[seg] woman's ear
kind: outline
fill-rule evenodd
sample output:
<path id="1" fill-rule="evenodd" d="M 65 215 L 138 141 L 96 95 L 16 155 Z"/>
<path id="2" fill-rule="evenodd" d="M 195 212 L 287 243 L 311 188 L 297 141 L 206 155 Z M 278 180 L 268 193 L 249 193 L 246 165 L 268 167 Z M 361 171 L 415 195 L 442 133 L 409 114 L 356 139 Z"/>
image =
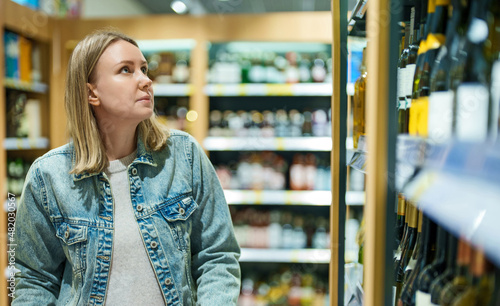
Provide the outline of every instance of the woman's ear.
<path id="1" fill-rule="evenodd" d="M 95 89 L 93 85 L 89 83 L 87 83 L 88 93 L 88 100 L 91 105 L 96 106 L 100 105 L 100 101 L 95 92 Z"/>

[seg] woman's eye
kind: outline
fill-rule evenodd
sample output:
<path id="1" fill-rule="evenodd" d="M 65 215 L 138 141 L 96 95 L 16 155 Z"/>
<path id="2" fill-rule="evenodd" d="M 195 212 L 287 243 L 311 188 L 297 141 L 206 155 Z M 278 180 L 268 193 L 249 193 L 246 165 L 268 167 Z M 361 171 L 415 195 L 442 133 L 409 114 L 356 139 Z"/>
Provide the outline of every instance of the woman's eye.
<path id="1" fill-rule="evenodd" d="M 125 73 L 129 73 L 130 71 L 128 67 L 123 67 L 121 70 L 121 72 Z"/>
<path id="2" fill-rule="evenodd" d="M 141 71 L 145 74 L 147 74 L 148 70 L 148 68 L 144 66 L 144 67 L 141 68 Z"/>

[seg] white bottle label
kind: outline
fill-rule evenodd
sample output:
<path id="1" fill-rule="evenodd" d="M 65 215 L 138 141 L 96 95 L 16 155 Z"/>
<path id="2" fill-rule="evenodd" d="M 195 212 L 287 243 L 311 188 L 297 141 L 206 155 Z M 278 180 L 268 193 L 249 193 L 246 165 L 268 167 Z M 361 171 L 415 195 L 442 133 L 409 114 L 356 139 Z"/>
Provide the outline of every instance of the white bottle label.
<path id="1" fill-rule="evenodd" d="M 428 136 L 431 141 L 438 143 L 446 142 L 451 139 L 452 135 L 453 111 L 453 102 L 454 94 L 452 90 L 448 91 L 432 92 L 429 99 L 428 122 Z"/>
<path id="2" fill-rule="evenodd" d="M 405 95 L 405 91 L 406 85 L 405 80 L 406 82 L 406 68 L 400 68 L 398 69 L 397 78 L 397 94 L 398 98 L 400 97 L 404 97 Z"/>
<path id="3" fill-rule="evenodd" d="M 408 64 L 406 67 L 406 80 L 405 82 L 406 88 L 405 92 L 407 97 L 411 97 L 412 95 L 413 86 L 414 76 L 416 68 L 416 64 Z"/>
<path id="4" fill-rule="evenodd" d="M 500 110 L 499 112 L 500 104 L 500 60 L 498 60 L 492 65 L 491 82 L 492 108 L 491 114 L 493 119 L 491 130 L 493 139 L 495 139 L 500 131 L 499 132 L 500 126 Z"/>
<path id="5" fill-rule="evenodd" d="M 457 90 L 457 99 L 456 128 L 457 138 L 462 141 L 477 142 L 482 142 L 486 140 L 488 132 L 488 121 L 489 91 L 487 87 L 479 83 L 462 83 Z"/>
<path id="6" fill-rule="evenodd" d="M 428 306 L 432 305 L 431 300 L 431 296 L 429 293 L 425 293 L 419 290 L 417 290 L 416 295 L 416 306 Z"/>
<path id="7" fill-rule="evenodd" d="M 395 299 L 396 301 L 396 296 L 397 290 L 396 286 L 393 286 L 392 289 L 392 296 L 393 306 L 395 306 L 396 302 Z"/>

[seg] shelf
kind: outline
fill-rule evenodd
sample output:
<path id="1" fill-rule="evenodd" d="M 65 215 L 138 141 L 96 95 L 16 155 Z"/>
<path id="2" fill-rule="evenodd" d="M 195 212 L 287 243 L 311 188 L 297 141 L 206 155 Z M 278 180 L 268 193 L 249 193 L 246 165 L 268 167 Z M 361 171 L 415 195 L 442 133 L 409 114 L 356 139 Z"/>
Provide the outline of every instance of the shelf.
<path id="1" fill-rule="evenodd" d="M 500 223 L 497 218 L 500 214 L 500 156 L 500 143 L 494 145 L 457 143 L 448 145 L 434 146 L 430 147 L 425 166 L 415 178 L 406 185 L 405 193 L 409 198 L 417 203 L 424 213 L 451 232 L 458 236 L 464 237 L 472 244 L 483 249 L 492 261 L 500 266 L 500 245 L 497 237 L 494 233 L 500 232 Z"/>
<path id="2" fill-rule="evenodd" d="M 262 137 L 206 137 L 203 143 L 206 150 L 213 151 L 326 151 L 324 152 L 331 151 L 332 145 L 332 141 L 330 137 L 286 137 L 280 138 L 268 137 L 270 138 Z"/>
<path id="3" fill-rule="evenodd" d="M 331 203 L 331 191 L 326 190 L 304 191 L 282 190 L 224 190 L 226 200 L 229 205 L 247 205 L 251 204 L 258 205 L 264 204 L 273 205 L 292 205 L 329 206 Z M 346 194 L 346 205 L 355 206 L 359 206 L 364 205 L 365 197 L 364 192 L 348 191 Z"/>
<path id="4" fill-rule="evenodd" d="M 153 86 L 154 95 L 157 96 L 165 96 L 163 97 L 171 96 L 182 97 L 186 96 L 190 96 L 193 92 L 193 86 L 190 84 L 162 84 L 154 83 Z"/>
<path id="5" fill-rule="evenodd" d="M 328 249 L 258 249 L 242 248 L 241 253 L 240 262 L 262 262 L 285 263 L 307 263 L 328 264 L 330 261 L 330 257 L 331 251 Z"/>
<path id="6" fill-rule="evenodd" d="M 331 83 L 308 83 L 286 84 L 255 84 L 210 84 L 205 86 L 204 92 L 209 96 L 332 96 L 333 87 Z"/>
<path id="7" fill-rule="evenodd" d="M 22 81 L 10 78 L 5 78 L 4 80 L 4 84 L 6 88 L 14 89 L 18 90 L 44 94 L 48 92 L 48 85 L 43 83 L 34 83 Z"/>
<path id="8" fill-rule="evenodd" d="M 19 150 L 40 149 L 48 149 L 49 147 L 49 142 L 48 138 L 5 138 L 4 141 L 4 148 L 7 150 Z"/>

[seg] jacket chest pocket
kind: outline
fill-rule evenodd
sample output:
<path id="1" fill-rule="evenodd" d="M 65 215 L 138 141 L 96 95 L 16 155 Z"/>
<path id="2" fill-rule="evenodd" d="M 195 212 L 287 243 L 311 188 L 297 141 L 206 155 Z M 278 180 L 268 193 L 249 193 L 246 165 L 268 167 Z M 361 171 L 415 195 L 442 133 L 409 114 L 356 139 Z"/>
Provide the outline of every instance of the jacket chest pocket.
<path id="1" fill-rule="evenodd" d="M 57 237 L 62 240 L 66 255 L 68 261 L 72 264 L 73 270 L 76 273 L 83 271 L 85 268 L 86 257 L 87 243 L 87 234 L 88 230 L 87 226 L 70 224 L 66 223 L 62 223 L 58 228 L 56 234 Z"/>
<path id="2" fill-rule="evenodd" d="M 166 220 L 172 234 L 173 238 L 176 243 L 179 250 L 187 250 L 190 243 L 190 236 L 192 224 L 191 216 L 198 206 L 197 204 L 191 196 L 186 196 L 169 203 L 160 209 L 161 214 L 165 220 Z"/>

